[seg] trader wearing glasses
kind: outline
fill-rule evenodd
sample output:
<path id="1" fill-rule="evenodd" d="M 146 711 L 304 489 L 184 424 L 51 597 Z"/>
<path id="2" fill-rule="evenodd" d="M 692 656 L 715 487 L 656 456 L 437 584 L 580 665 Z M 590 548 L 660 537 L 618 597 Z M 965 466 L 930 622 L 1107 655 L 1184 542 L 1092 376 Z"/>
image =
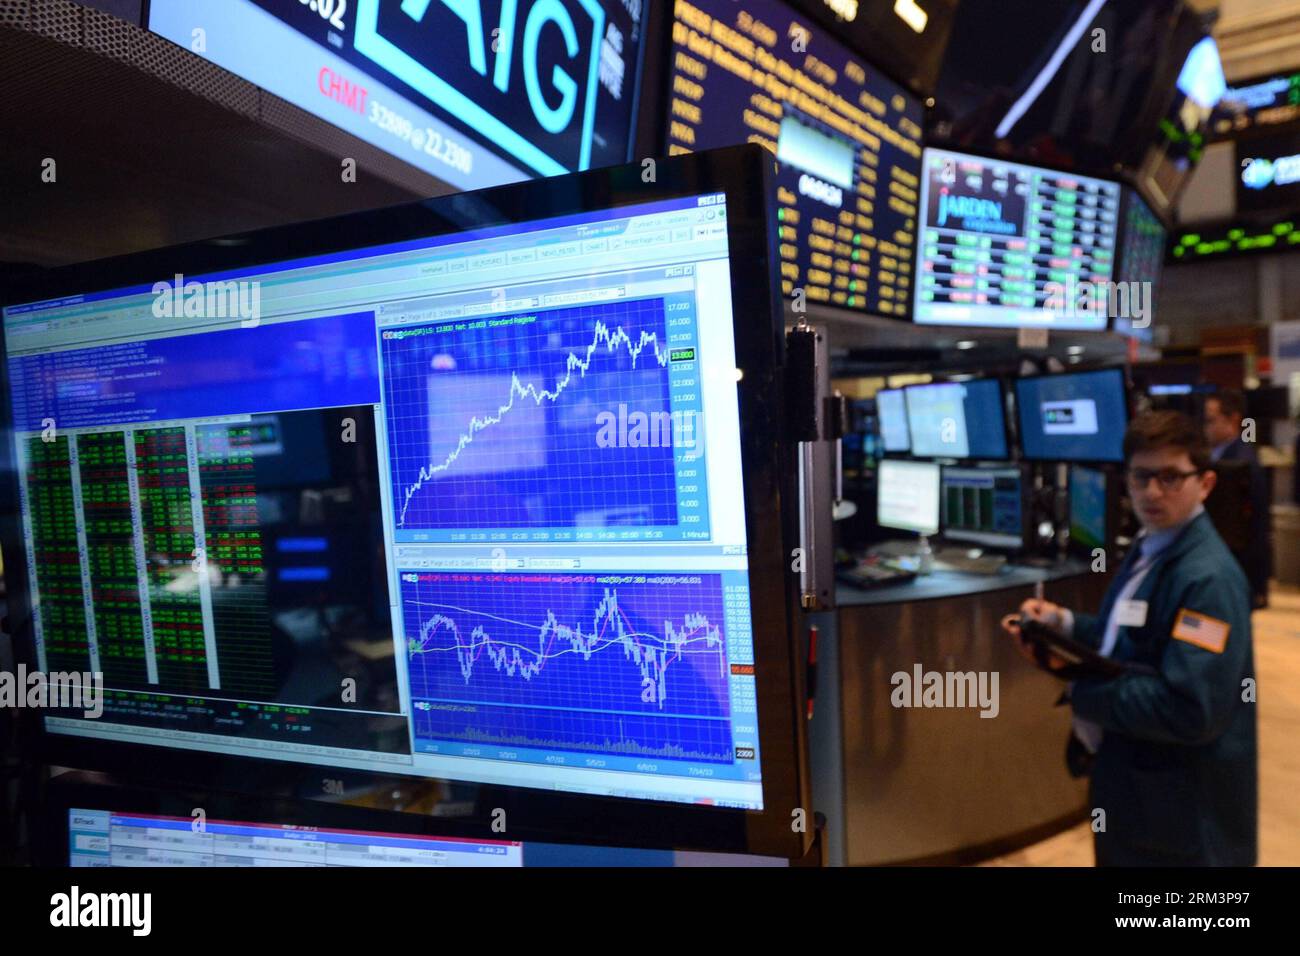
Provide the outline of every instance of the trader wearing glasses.
<path id="1" fill-rule="evenodd" d="M 1136 665 L 1115 678 L 1075 680 L 1069 694 L 1074 716 L 1074 747 L 1093 752 L 1089 807 L 1105 813 L 1093 830 L 1097 865 L 1254 865 L 1257 854 L 1257 785 L 1255 701 L 1249 587 L 1242 571 L 1215 530 L 1202 505 L 1216 483 L 1208 448 L 1195 420 L 1179 412 L 1147 413 L 1134 420 L 1124 438 L 1128 488 L 1142 531 L 1109 588 L 1097 615 L 1077 614 L 1047 601 L 1026 600 L 1020 612 L 1052 629 L 1086 643 L 1116 661 Z M 1018 617 L 1009 614 L 1003 623 L 1027 657 L 1033 657 L 1019 634 Z"/>

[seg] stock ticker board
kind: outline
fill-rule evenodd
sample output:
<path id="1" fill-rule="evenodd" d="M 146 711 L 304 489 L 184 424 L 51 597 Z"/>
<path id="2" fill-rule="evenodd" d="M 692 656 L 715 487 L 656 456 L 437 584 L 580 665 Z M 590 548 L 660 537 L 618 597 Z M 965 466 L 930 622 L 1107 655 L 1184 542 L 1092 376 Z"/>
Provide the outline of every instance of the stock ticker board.
<path id="1" fill-rule="evenodd" d="M 704 0 L 695 4 L 677 0 L 674 9 L 670 105 L 666 138 L 670 155 L 755 141 L 778 159 L 777 188 L 782 286 L 787 297 L 803 289 L 808 301 L 896 317 L 909 315 L 921 164 L 922 106 L 902 88 L 774 0 Z"/>
<path id="2" fill-rule="evenodd" d="M 1036 326 L 1069 329 L 1106 329 L 1105 309 L 1062 309 L 1057 301 L 1061 289 L 1089 290 L 1114 279 L 1121 188 L 1118 183 L 1009 162 L 932 149 L 926 151 L 925 177 L 922 188 L 922 233 L 914 320 L 919 324 L 1009 327 Z M 1070 302 L 1078 301 L 1074 292 L 1067 292 Z"/>
<path id="3" fill-rule="evenodd" d="M 460 4 L 421 0 L 151 0 L 148 28 L 461 190 L 621 163 L 627 160 L 641 29 L 642 0 L 469 0 Z"/>

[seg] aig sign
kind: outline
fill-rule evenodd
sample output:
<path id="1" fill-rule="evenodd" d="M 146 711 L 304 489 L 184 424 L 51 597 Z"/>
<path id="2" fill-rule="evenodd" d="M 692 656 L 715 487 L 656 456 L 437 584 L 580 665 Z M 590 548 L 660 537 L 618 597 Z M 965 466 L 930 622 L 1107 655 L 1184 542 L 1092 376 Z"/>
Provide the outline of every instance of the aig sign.
<path id="1" fill-rule="evenodd" d="M 589 167 L 597 88 L 597 72 L 605 16 L 598 0 L 358 0 L 353 48 L 543 176 Z"/>

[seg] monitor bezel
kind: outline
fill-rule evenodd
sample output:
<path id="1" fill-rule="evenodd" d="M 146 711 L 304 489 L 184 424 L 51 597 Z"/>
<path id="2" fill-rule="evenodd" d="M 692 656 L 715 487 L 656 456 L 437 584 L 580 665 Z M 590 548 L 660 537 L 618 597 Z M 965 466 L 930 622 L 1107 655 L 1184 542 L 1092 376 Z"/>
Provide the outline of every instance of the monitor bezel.
<path id="1" fill-rule="evenodd" d="M 1059 166 L 1025 162 L 984 152 L 953 148 L 937 144 L 927 144 L 922 151 L 922 182 L 918 188 L 918 218 L 915 232 L 914 265 L 914 276 L 920 274 L 921 254 L 926 226 L 924 220 L 926 193 L 925 171 L 927 159 L 932 152 L 943 153 L 990 162 L 998 162 L 1065 175 L 1071 175 L 1117 186 L 1120 193 L 1115 226 L 1115 258 L 1111 281 L 1117 281 L 1113 270 L 1120 268 L 1119 249 L 1121 243 L 1123 195 L 1127 180 L 1098 176 Z M 933 329 L 974 329 L 1017 330 L 1026 328 L 1071 333 L 1087 332 L 1096 333 L 1110 331 L 1113 319 L 1107 315 L 1103 326 L 998 324 L 976 323 L 942 323 L 917 321 L 918 297 L 921 291 L 920 282 L 914 282 L 909 309 L 909 320 L 915 325 Z"/>
<path id="2" fill-rule="evenodd" d="M 498 187 L 48 270 L 10 282 L 0 292 L 0 304 L 21 304 L 148 283 L 178 272 L 193 276 L 494 226 L 709 193 L 725 193 L 736 351 L 741 445 L 764 809 L 757 811 L 474 783 L 438 778 L 356 771 L 259 757 L 223 755 L 49 732 L 41 715 L 26 714 L 21 744 L 31 761 L 79 769 L 142 773 L 151 785 L 209 787 L 274 796 L 306 796 L 334 804 L 358 800 L 368 806 L 409 805 L 411 789 L 458 791 L 456 829 L 462 833 L 497 834 L 494 811 L 504 811 L 512 838 L 551 842 L 722 850 L 799 858 L 807 851 L 814 831 L 803 711 L 803 675 L 794 638 L 797 576 L 789 574 L 786 556 L 798 534 L 792 446 L 784 439 L 784 338 L 772 212 L 771 158 L 758 146 L 748 145 L 656 160 L 653 177 L 642 162 Z M 7 362 L 0 361 L 0 415 L 7 433 L 0 445 L 0 488 L 11 504 L 0 518 L 0 537 L 9 587 L 9 618 L 17 660 L 36 668 L 27 560 L 22 533 Z M 801 810 L 807 826 L 796 826 Z"/>
<path id="3" fill-rule="evenodd" d="M 1132 416 L 1127 370 L 1127 366 L 1103 366 L 1103 367 L 1020 377 L 1015 380 L 1015 396 L 1016 418 L 1020 436 L 1020 451 L 1022 460 L 1034 462 L 1051 462 L 1078 463 L 1086 465 L 1115 465 L 1123 462 L 1122 452 L 1118 458 L 1099 458 L 1036 456 L 1029 453 L 1025 440 L 1026 431 L 1022 398 L 1022 383 L 1044 379 L 1071 377 L 1102 372 L 1119 375 L 1120 393 L 1123 399 L 1125 420 L 1121 427 L 1121 433 L 1127 428 Z"/>

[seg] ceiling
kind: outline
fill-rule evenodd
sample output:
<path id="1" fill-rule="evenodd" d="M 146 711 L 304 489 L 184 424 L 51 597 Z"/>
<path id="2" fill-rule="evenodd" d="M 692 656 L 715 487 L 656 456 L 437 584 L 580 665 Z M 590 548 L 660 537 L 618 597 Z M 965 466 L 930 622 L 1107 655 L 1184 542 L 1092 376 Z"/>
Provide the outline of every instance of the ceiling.
<path id="1" fill-rule="evenodd" d="M 1214 30 L 1229 83 L 1269 73 L 1283 72 L 1300 67 L 1300 0 L 1198 0 L 1189 5 L 1201 10 L 1218 8 L 1218 19 Z"/>
<path id="2" fill-rule="evenodd" d="M 0 277 L 31 266 L 63 264 L 398 203 L 452 191 L 451 187 L 165 40 L 104 13 L 64 0 L 0 0 L 0 129 L 4 129 L 4 148 L 0 152 Z M 356 159 L 356 182 L 344 182 L 342 160 Z"/>
<path id="3" fill-rule="evenodd" d="M 451 192 L 451 187 L 156 35 L 72 0 L 0 0 L 0 128 L 5 129 L 5 148 L 0 151 L 0 273 L 90 259 L 391 204 Z M 1196 9 L 1219 15 L 1215 30 L 1230 81 L 1300 66 L 1300 0 L 1189 0 Z M 343 156 L 358 160 L 357 182 L 344 182 L 339 169 Z M 54 160 L 55 182 L 43 181 L 46 160 Z"/>

